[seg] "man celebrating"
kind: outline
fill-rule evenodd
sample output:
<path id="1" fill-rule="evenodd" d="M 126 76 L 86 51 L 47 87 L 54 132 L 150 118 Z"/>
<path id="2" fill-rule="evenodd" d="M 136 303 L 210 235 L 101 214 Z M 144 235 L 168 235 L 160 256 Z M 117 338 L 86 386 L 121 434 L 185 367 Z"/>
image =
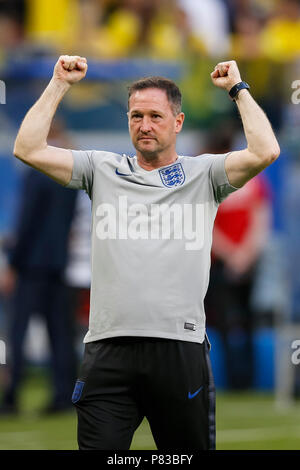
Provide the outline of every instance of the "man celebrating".
<path id="1" fill-rule="evenodd" d="M 203 302 L 208 287 L 213 223 L 219 203 L 230 193 L 243 185 L 277 158 L 280 150 L 268 120 L 248 91 L 249 86 L 241 80 L 238 68 L 234 61 L 219 63 L 211 75 L 214 84 L 228 91 L 240 112 L 248 145 L 246 149 L 223 155 L 178 156 L 176 152 L 176 137 L 183 127 L 184 115 L 181 111 L 181 95 L 177 86 L 170 80 L 160 77 L 151 77 L 134 82 L 129 90 L 128 109 L 129 132 L 137 155 L 133 157 L 100 151 L 72 151 L 47 145 L 48 131 L 57 107 L 67 90 L 86 75 L 87 59 L 75 56 L 61 56 L 55 66 L 53 77 L 41 97 L 26 115 L 16 139 L 14 153 L 19 158 L 67 187 L 85 189 L 92 201 L 92 280 L 89 330 L 85 338 L 85 352 L 79 378 L 76 383 L 72 399 L 78 414 L 78 441 L 80 449 L 129 449 L 133 435 L 143 417 L 147 417 L 158 449 L 215 449 L 214 388 L 208 355 L 209 345 L 205 332 L 205 317 Z"/>

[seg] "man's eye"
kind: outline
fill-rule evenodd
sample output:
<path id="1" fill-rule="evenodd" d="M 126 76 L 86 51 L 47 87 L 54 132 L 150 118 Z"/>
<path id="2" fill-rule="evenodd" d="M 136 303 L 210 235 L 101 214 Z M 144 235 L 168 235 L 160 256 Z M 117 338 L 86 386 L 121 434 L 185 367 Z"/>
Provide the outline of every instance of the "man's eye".
<path id="1" fill-rule="evenodd" d="M 133 119 L 137 119 L 141 118 L 141 115 L 135 114 L 133 114 L 132 117 Z"/>
<path id="2" fill-rule="evenodd" d="M 155 118 L 160 118 L 160 115 L 156 114 L 153 114 L 152 117 Z"/>

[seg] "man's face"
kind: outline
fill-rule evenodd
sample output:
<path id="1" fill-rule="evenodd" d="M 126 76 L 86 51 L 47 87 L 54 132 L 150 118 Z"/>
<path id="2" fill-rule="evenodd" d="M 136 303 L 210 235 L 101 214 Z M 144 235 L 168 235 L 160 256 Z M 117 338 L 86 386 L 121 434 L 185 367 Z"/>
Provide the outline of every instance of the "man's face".
<path id="1" fill-rule="evenodd" d="M 165 91 L 157 88 L 148 88 L 148 89 L 136 91 L 131 96 L 129 102 L 129 110 L 128 114 L 129 130 L 133 145 L 139 152 L 147 158 L 155 157 L 158 154 L 172 147 L 175 148 L 176 136 L 181 130 L 184 118 L 184 113 L 179 113 L 176 117 L 169 102 Z"/>

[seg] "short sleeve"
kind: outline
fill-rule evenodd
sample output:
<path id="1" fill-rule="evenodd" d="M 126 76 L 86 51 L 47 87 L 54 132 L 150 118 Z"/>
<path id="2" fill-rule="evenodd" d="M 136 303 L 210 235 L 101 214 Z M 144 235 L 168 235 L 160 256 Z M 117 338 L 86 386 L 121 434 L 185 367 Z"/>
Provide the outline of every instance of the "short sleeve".
<path id="1" fill-rule="evenodd" d="M 214 192 L 215 199 L 217 203 L 221 203 L 229 194 L 240 188 L 233 187 L 229 182 L 228 177 L 226 173 L 225 167 L 225 163 L 226 157 L 230 154 L 228 153 L 224 154 L 214 155 L 210 169 L 210 177 L 212 184 Z"/>
<path id="2" fill-rule="evenodd" d="M 71 179 L 67 186 L 68 188 L 77 189 L 82 189 L 86 191 L 91 198 L 93 182 L 94 170 L 94 166 L 92 157 L 93 151 L 72 150 L 73 162 L 72 178 Z"/>

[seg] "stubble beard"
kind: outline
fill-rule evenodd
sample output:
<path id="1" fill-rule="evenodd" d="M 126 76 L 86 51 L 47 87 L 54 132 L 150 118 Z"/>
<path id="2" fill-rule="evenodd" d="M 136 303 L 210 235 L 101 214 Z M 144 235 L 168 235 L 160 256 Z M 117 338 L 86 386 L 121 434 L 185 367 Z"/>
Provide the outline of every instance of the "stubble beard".
<path id="1" fill-rule="evenodd" d="M 155 149 L 149 149 L 149 150 L 144 147 L 139 145 L 139 141 L 137 141 L 135 147 L 141 155 L 145 160 L 145 161 L 152 162 L 156 160 L 158 160 L 159 156 L 160 153 L 166 149 L 156 141 Z"/>

